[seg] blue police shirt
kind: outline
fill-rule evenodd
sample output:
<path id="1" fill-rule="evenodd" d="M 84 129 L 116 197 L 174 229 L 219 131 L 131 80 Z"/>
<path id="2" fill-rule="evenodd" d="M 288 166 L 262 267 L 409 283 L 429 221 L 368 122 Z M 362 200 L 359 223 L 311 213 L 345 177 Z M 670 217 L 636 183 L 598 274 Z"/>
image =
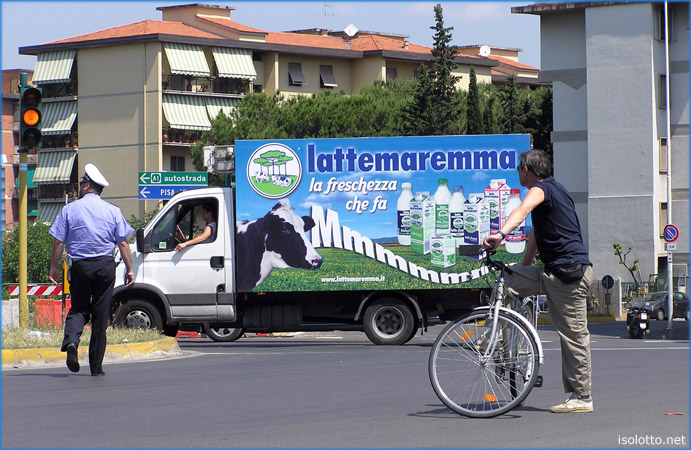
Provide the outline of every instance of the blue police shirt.
<path id="1" fill-rule="evenodd" d="M 124 241 L 134 230 L 125 220 L 119 208 L 103 200 L 98 194 L 89 193 L 82 198 L 64 206 L 50 230 L 50 234 L 58 240 L 66 244 L 66 252 L 73 260 L 106 256 L 112 253 L 116 245 Z"/>

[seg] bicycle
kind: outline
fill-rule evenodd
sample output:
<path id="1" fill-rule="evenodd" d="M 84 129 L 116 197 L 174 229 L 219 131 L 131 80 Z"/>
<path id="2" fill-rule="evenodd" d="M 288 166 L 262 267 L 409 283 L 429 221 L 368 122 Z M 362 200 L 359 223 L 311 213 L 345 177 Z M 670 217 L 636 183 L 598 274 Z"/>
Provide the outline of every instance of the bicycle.
<path id="1" fill-rule="evenodd" d="M 542 378 L 538 375 L 539 367 L 544 361 L 542 346 L 536 331 L 537 317 L 537 302 L 529 298 L 516 300 L 511 309 L 504 306 L 504 278 L 506 273 L 513 274 L 511 268 L 502 262 L 492 260 L 488 251 L 483 261 L 486 269 L 499 271 L 487 306 L 482 306 L 448 324 L 436 339 L 429 357 L 428 370 L 433 389 L 441 401 L 453 411 L 464 416 L 482 418 L 493 417 L 506 413 L 522 403 L 529 394 L 533 387 L 542 385 Z M 521 314 L 525 311 L 530 311 L 532 324 Z"/>

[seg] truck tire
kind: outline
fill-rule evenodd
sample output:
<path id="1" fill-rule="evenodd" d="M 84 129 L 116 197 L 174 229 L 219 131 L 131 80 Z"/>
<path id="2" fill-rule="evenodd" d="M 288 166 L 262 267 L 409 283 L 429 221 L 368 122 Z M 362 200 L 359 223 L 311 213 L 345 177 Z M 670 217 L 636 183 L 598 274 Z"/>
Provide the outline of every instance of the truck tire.
<path id="1" fill-rule="evenodd" d="M 365 333 L 371 342 L 377 345 L 401 345 L 407 342 L 414 335 L 416 327 L 414 321 L 413 315 L 409 308 L 403 301 L 394 299 L 382 299 L 376 301 L 367 308 L 365 312 L 363 324 Z"/>
<path id="2" fill-rule="evenodd" d="M 203 323 L 203 329 L 204 333 L 212 340 L 218 342 L 231 342 L 235 341 L 241 337 L 244 333 L 244 329 L 242 328 L 215 327 L 210 325 L 209 323 Z"/>
<path id="3" fill-rule="evenodd" d="M 161 314 L 155 306 L 143 300 L 133 299 L 122 303 L 115 313 L 113 320 L 113 325 L 125 328 L 136 328 L 157 329 L 163 332 L 163 324 Z"/>

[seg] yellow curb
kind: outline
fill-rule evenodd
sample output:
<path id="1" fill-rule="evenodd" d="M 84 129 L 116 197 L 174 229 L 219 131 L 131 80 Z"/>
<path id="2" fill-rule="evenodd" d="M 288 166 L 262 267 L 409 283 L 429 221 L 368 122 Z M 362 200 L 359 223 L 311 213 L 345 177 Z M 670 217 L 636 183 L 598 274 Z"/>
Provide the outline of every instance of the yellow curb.
<path id="1" fill-rule="evenodd" d="M 181 351 L 175 338 L 171 337 L 164 338 L 146 342 L 107 345 L 104 362 L 112 361 L 141 359 L 145 357 L 151 358 L 175 355 L 180 355 Z M 2 350 L 2 366 L 21 367 L 52 364 L 65 362 L 66 354 L 55 348 L 37 348 L 31 349 Z M 81 362 L 88 365 L 88 346 L 78 349 L 78 356 Z"/>

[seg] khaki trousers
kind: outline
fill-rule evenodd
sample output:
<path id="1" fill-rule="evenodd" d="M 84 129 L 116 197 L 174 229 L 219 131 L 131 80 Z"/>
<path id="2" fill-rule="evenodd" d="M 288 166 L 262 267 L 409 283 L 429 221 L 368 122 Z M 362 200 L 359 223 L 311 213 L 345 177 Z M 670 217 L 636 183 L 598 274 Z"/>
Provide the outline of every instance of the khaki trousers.
<path id="1" fill-rule="evenodd" d="M 551 318 L 554 326 L 560 338 L 562 359 L 562 376 L 564 388 L 566 393 L 574 392 L 580 396 L 586 396 L 591 394 L 591 374 L 590 334 L 587 325 L 587 297 L 592 279 L 592 267 L 588 266 L 583 278 L 579 281 L 568 284 L 563 283 L 553 275 L 544 273 L 544 266 L 532 266 L 514 265 L 510 268 L 515 272 L 510 275 L 506 273 L 506 283 L 508 294 L 521 297 L 532 295 L 546 295 Z"/>

